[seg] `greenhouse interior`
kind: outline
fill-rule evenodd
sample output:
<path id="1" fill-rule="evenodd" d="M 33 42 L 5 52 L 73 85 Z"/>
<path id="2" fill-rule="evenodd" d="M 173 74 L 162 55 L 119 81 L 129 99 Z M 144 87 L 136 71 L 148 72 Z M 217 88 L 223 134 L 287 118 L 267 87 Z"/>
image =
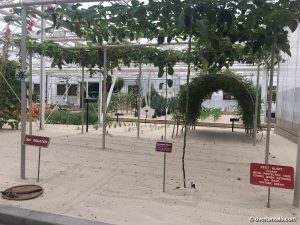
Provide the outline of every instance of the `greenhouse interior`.
<path id="1" fill-rule="evenodd" d="M 272 222 L 295 223 L 300 220 L 300 66 L 300 0 L 232 0 L 99 0 L 0 0 L 0 153 L 1 195 L 0 202 L 0 225 L 43 224 L 155 225 L 243 224 Z"/>

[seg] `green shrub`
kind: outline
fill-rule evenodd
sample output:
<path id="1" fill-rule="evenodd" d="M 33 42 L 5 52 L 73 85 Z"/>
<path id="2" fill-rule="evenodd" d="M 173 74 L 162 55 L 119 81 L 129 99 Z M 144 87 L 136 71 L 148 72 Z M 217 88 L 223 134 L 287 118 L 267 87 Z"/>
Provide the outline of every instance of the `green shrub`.
<path id="1" fill-rule="evenodd" d="M 213 109 L 212 110 L 212 114 L 214 121 L 216 121 L 220 118 L 222 113 L 222 109 L 220 108 L 215 108 Z"/>
<path id="2" fill-rule="evenodd" d="M 211 108 L 202 107 L 201 111 L 200 112 L 200 119 L 203 120 L 207 119 L 211 114 Z"/>
<path id="3" fill-rule="evenodd" d="M 201 120 L 204 120 L 211 116 L 213 117 L 214 121 L 216 121 L 220 118 L 222 113 L 222 109 L 220 108 L 210 108 L 202 107 L 200 112 L 200 116 L 199 116 Z"/>
<path id="4" fill-rule="evenodd" d="M 57 112 L 53 112 L 50 117 L 47 121 L 48 124 L 61 124 L 80 125 L 81 123 L 81 112 L 73 112 L 63 111 L 59 111 Z M 98 119 L 98 115 L 93 111 L 90 111 L 89 114 L 89 124 L 93 124 L 97 123 Z M 85 118 L 85 124 L 86 122 L 86 114 L 84 114 Z M 48 115 L 49 114 L 46 114 L 46 118 Z"/>

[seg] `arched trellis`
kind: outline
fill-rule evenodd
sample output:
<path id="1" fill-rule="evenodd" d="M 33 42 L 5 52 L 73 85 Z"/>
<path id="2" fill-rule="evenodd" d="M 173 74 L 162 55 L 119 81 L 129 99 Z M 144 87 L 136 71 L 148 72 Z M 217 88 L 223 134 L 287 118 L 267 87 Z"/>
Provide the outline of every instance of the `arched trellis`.
<path id="1" fill-rule="evenodd" d="M 200 74 L 198 77 L 194 78 L 190 84 L 190 94 L 188 115 L 186 117 L 190 123 L 196 121 L 199 115 L 201 109 L 201 105 L 208 95 L 219 90 L 225 91 L 233 95 L 236 99 L 238 103 L 241 108 L 242 114 L 242 119 L 246 129 L 253 127 L 253 121 L 255 109 L 254 103 L 255 95 L 256 94 L 254 85 L 252 83 L 241 76 L 229 71 L 225 71 L 227 72 L 212 74 Z M 180 93 L 179 100 L 179 109 L 183 114 L 185 107 L 185 96 L 186 88 L 183 88 Z M 258 120 L 257 120 L 260 125 L 260 113 L 258 113 Z M 260 106 L 258 111 L 260 112 Z"/>

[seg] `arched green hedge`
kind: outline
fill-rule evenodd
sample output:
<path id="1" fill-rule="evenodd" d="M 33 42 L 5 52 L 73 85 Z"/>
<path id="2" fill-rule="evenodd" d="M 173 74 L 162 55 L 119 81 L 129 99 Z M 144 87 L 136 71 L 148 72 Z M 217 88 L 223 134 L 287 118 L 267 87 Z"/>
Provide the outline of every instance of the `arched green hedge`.
<path id="1" fill-rule="evenodd" d="M 219 90 L 222 90 L 229 93 L 235 97 L 241 109 L 243 122 L 246 128 L 253 127 L 253 119 L 255 108 L 255 99 L 256 89 L 250 81 L 245 79 L 245 78 L 230 71 L 225 71 L 225 72 L 213 74 L 201 74 L 197 77 L 192 80 L 190 84 L 189 107 L 187 118 L 189 123 L 195 122 L 198 118 L 201 107 L 202 102 L 206 99 L 208 95 Z M 179 92 L 179 105 L 178 103 L 179 111 L 183 114 L 185 114 L 186 90 L 186 86 Z M 259 106 L 258 120 L 258 124 L 260 124 L 260 108 Z"/>

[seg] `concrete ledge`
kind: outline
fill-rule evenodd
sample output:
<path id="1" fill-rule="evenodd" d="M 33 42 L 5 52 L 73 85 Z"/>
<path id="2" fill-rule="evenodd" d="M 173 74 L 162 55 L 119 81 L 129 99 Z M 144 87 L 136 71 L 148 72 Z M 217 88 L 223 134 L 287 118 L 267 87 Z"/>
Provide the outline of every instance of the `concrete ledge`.
<path id="1" fill-rule="evenodd" d="M 0 205 L 0 224 L 9 225 L 113 225 L 111 224 L 110 224 L 99 222 L 70 217 L 59 215 L 41 212 L 32 210 L 24 209 L 13 207 L 2 205 Z"/>
<path id="2" fill-rule="evenodd" d="M 276 126 L 274 132 L 279 135 L 295 143 L 298 143 L 298 137 L 295 135 L 291 133 L 286 130 L 282 129 L 278 126 Z"/>

